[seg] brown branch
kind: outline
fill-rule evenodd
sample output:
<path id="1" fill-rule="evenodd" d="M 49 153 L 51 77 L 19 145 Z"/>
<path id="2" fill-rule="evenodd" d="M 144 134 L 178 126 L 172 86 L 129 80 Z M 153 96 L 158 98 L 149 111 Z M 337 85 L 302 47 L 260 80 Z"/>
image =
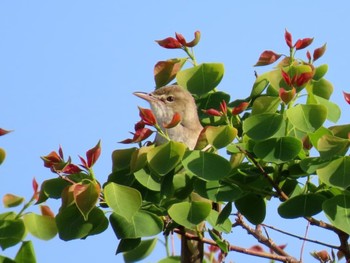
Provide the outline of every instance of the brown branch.
<path id="1" fill-rule="evenodd" d="M 290 256 L 285 256 L 263 252 L 257 251 L 250 249 L 248 249 L 241 247 L 229 244 L 228 247 L 229 251 L 233 251 L 249 255 L 254 256 L 260 257 L 287 263 L 301 263 L 298 261 L 294 258 Z M 204 243 L 209 245 L 218 246 L 215 241 L 205 238 L 201 238 L 196 235 L 186 232 L 176 228 L 174 231 L 176 233 L 186 237 L 187 239 L 194 240 L 200 240 Z"/>

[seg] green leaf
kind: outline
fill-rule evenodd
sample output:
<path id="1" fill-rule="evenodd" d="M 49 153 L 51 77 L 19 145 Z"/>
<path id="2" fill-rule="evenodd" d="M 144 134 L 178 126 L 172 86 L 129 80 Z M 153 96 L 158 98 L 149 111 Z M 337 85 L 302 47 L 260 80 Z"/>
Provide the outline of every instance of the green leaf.
<path id="1" fill-rule="evenodd" d="M 133 188 L 113 183 L 108 183 L 104 188 L 105 201 L 106 201 L 109 207 L 111 207 L 114 212 L 115 213 L 123 217 L 127 220 L 131 220 L 131 219 L 139 210 L 142 204 L 142 199 L 141 195 L 139 191 Z"/>
<path id="2" fill-rule="evenodd" d="M 126 149 L 116 150 L 112 153 L 112 164 L 113 162 L 112 170 L 113 172 L 126 170 L 127 171 L 131 170 L 130 169 L 130 167 L 131 159 L 133 154 L 136 150 L 138 148 L 133 147 L 133 148 Z"/>
<path id="3" fill-rule="evenodd" d="M 176 78 L 178 84 L 186 89 L 193 94 L 198 95 L 196 96 L 201 96 L 207 93 L 215 88 L 220 82 L 223 76 L 224 72 L 224 65 L 220 63 L 204 63 L 197 66 L 178 72 Z"/>
<path id="4" fill-rule="evenodd" d="M 36 263 L 36 260 L 34 248 L 31 241 L 24 241 L 21 246 L 19 250 L 16 255 L 15 259 L 16 263 Z"/>
<path id="5" fill-rule="evenodd" d="M 308 105 L 302 105 L 300 104 L 287 110 L 286 113 L 289 120 L 295 128 L 300 130 L 304 132 L 310 133 L 314 132 L 322 126 L 325 121 L 327 117 L 327 109 L 325 106 L 312 104 Z"/>
<path id="6" fill-rule="evenodd" d="M 124 260 L 124 262 L 132 262 L 139 261 L 147 257 L 153 251 L 158 240 L 157 238 L 153 238 L 153 239 L 146 240 L 142 240 L 140 244 L 134 249 L 123 254 Z"/>
<path id="7" fill-rule="evenodd" d="M 72 205 L 60 210 L 56 217 L 56 222 L 59 234 L 60 239 L 67 241 L 71 240 L 76 239 L 84 238 L 90 235 L 98 234 L 104 231 L 108 226 L 108 221 L 104 214 L 102 210 L 96 207 L 90 212 L 88 220 L 84 220 L 84 218 L 81 213 L 75 205 Z"/>
<path id="8" fill-rule="evenodd" d="M 147 157 L 148 162 L 151 169 L 153 169 L 156 173 L 160 175 L 164 175 L 168 173 L 176 167 L 180 162 L 186 150 L 186 145 L 182 143 L 173 141 L 170 141 L 166 143 L 154 148 L 148 152 Z"/>
<path id="9" fill-rule="evenodd" d="M 161 187 L 161 181 L 159 176 L 153 175 L 147 172 L 143 169 L 141 169 L 134 173 L 134 175 L 137 181 L 145 187 L 150 190 L 155 191 L 160 191 Z"/>
<path id="10" fill-rule="evenodd" d="M 273 113 L 262 113 L 264 114 L 253 115 L 247 118 L 243 123 L 243 132 L 247 134 L 248 136 L 254 140 L 263 140 L 273 136 L 276 132 L 277 133 L 281 126 L 283 122 L 283 116 L 279 114 Z"/>
<path id="11" fill-rule="evenodd" d="M 271 96 L 262 96 L 255 99 L 253 104 L 252 107 L 252 115 L 260 114 L 265 113 L 275 113 L 277 110 L 281 102 L 281 100 L 279 97 Z"/>
<path id="12" fill-rule="evenodd" d="M 132 239 L 121 239 L 120 243 L 119 241 L 118 247 L 116 253 L 117 254 L 128 251 L 132 250 L 138 246 L 141 242 L 141 238 L 136 238 Z"/>
<path id="13" fill-rule="evenodd" d="M 131 162 L 130 166 L 131 172 L 135 172 L 143 168 L 147 163 L 147 153 L 156 146 L 152 145 L 150 146 L 145 146 L 138 149 L 134 151 L 131 158 Z"/>
<path id="14" fill-rule="evenodd" d="M 350 234 L 350 216 L 349 218 L 350 210 L 350 196 L 348 195 L 338 195 L 334 197 L 325 201 L 323 204 L 322 208 L 330 222 L 337 228 L 340 229 L 348 234 Z"/>
<path id="15" fill-rule="evenodd" d="M 0 263 L 17 263 L 15 261 L 7 257 L 5 257 L 1 255 L 0 256 Z"/>
<path id="16" fill-rule="evenodd" d="M 321 79 L 326 74 L 328 70 L 328 66 L 327 64 L 323 64 L 319 66 L 317 68 L 316 66 L 314 77 L 313 75 L 313 79 L 317 81 Z"/>
<path id="17" fill-rule="evenodd" d="M 209 229 L 208 231 L 211 238 L 215 241 L 218 246 L 222 251 L 224 253 L 228 253 L 229 251 L 229 246 L 228 242 L 223 241 L 215 232 Z"/>
<path id="18" fill-rule="evenodd" d="M 211 200 L 215 202 L 220 202 L 224 201 L 226 202 L 230 202 L 234 201 L 240 197 L 243 192 L 242 191 L 237 185 L 233 184 L 225 184 L 218 181 L 211 181 L 197 180 L 194 185 L 195 189 L 196 192 L 203 197 Z"/>
<path id="19" fill-rule="evenodd" d="M 242 215 L 246 217 L 248 221 L 255 225 L 262 223 L 265 218 L 266 214 L 266 205 L 264 200 L 261 196 L 253 194 L 247 194 L 235 202 L 235 205 L 237 209 Z"/>
<path id="20" fill-rule="evenodd" d="M 265 90 L 269 83 L 268 82 L 268 81 L 264 75 L 260 75 L 255 81 L 253 85 L 253 87 L 250 96 L 253 100 L 256 96 L 257 97 Z"/>
<path id="21" fill-rule="evenodd" d="M 31 213 L 24 215 L 23 220 L 26 227 L 29 232 L 34 236 L 40 239 L 45 240 L 49 240 L 56 236 L 57 232 L 57 228 L 56 223 L 54 218 L 49 216 L 44 216 L 32 213 Z"/>
<path id="22" fill-rule="evenodd" d="M 11 247 L 17 244 L 23 240 L 26 235 L 26 231 L 25 226 L 22 220 L 20 219 L 15 219 L 15 214 L 13 213 L 7 213 L 5 214 L 1 214 L 0 221 L 0 246 L 3 250 L 7 248 Z"/>
<path id="23" fill-rule="evenodd" d="M 6 153 L 4 149 L 2 148 L 0 148 L 0 166 L 2 164 L 6 156 Z"/>
<path id="24" fill-rule="evenodd" d="M 194 175 L 208 181 L 213 180 L 219 180 L 223 178 L 228 175 L 231 169 L 230 163 L 224 158 L 216 154 L 212 153 L 195 150 L 196 151 L 187 151 L 184 156 L 182 163 L 185 169 L 193 175 Z"/>
<path id="25" fill-rule="evenodd" d="M 238 132 L 237 129 L 232 127 L 232 126 L 225 125 L 223 126 L 210 126 L 206 128 L 205 134 L 209 144 L 213 145 L 216 149 L 220 149 L 226 146 L 232 142 L 237 135 Z"/>
<path id="26" fill-rule="evenodd" d="M 329 128 L 335 137 L 336 136 L 345 139 L 350 139 L 349 137 L 350 129 L 350 124 L 346 124 L 344 125 L 338 125 L 330 127 Z"/>
<path id="27" fill-rule="evenodd" d="M 41 185 L 41 189 L 39 195 L 39 199 L 37 203 L 41 203 L 45 201 L 49 198 L 52 198 L 57 199 L 61 198 L 62 193 L 65 188 L 71 184 L 65 180 L 61 178 L 52 178 L 54 179 L 45 180 Z"/>
<path id="28" fill-rule="evenodd" d="M 157 262 L 160 263 L 181 263 L 181 256 L 171 256 L 166 258 L 165 258 Z"/>
<path id="29" fill-rule="evenodd" d="M 344 189 L 348 188 L 350 185 L 350 178 L 348 172 L 350 169 L 350 156 L 344 156 L 346 157 L 341 157 L 336 159 L 329 162 L 324 166 L 320 168 L 316 171 L 321 181 L 329 185 L 337 187 Z"/>
<path id="30" fill-rule="evenodd" d="M 115 213 L 112 213 L 110 217 L 110 223 L 118 239 L 133 239 L 141 237 L 152 236 L 156 235 L 162 231 L 163 227 L 163 221 L 159 217 L 152 213 L 146 211 L 140 210 L 129 220 L 126 220 L 125 217 Z"/>
<path id="31" fill-rule="evenodd" d="M 295 158 L 302 149 L 302 145 L 301 141 L 293 137 L 281 137 L 279 138 L 272 138 L 262 141 L 258 141 L 255 145 L 253 150 L 257 157 L 267 162 L 273 162 L 278 164 L 282 163 L 287 162 Z"/>
<path id="32" fill-rule="evenodd" d="M 220 212 L 218 217 L 216 223 L 217 224 L 219 225 L 224 223 L 226 219 L 228 219 L 231 214 L 232 210 L 232 202 L 228 202 L 225 206 Z"/>
<path id="33" fill-rule="evenodd" d="M 334 156 L 345 155 L 349 148 L 350 144 L 350 140 L 337 137 L 330 135 L 323 135 L 318 141 L 317 148 L 320 153 L 321 158 L 328 159 L 334 157 Z"/>
<path id="34" fill-rule="evenodd" d="M 228 104 L 230 100 L 230 95 L 221 91 L 217 91 L 215 92 L 209 93 L 200 98 L 196 100 L 197 106 L 198 104 L 198 109 L 208 109 L 212 108 L 214 109 L 218 109 L 220 108 L 220 104 L 223 100 L 224 101 Z M 222 117 L 215 116 L 211 116 L 207 114 L 202 111 L 199 111 L 198 114 L 201 121 L 204 125 L 217 125 L 222 124 Z"/>
<path id="35" fill-rule="evenodd" d="M 318 81 L 310 81 L 307 86 L 306 88 L 308 91 L 308 92 L 328 100 L 333 92 L 334 89 L 332 84 L 327 80 L 323 78 L 322 78 Z"/>
<path id="36" fill-rule="evenodd" d="M 322 204 L 325 200 L 325 197 L 319 194 L 310 193 L 308 194 L 303 194 L 295 196 L 282 203 L 278 208 L 278 212 L 282 218 L 287 218 L 310 217 L 322 211 Z"/>
<path id="37" fill-rule="evenodd" d="M 191 202 L 182 202 L 174 204 L 169 208 L 168 212 L 170 217 L 177 223 L 187 228 L 193 228 L 199 224 L 203 221 L 209 216 L 211 209 L 211 202 L 196 201 Z"/>
<path id="38" fill-rule="evenodd" d="M 324 127 L 321 127 L 313 133 L 309 133 L 308 135 L 312 145 L 317 149 L 318 142 L 321 137 L 325 135 L 332 135 L 332 132 L 328 129 Z"/>
<path id="39" fill-rule="evenodd" d="M 266 94 L 270 96 L 279 96 L 279 90 L 281 86 L 282 77 L 280 68 L 275 70 L 269 71 L 260 75 L 259 78 L 263 79 L 264 78 L 268 80 L 269 84 L 267 88 Z"/>
<path id="40" fill-rule="evenodd" d="M 154 72 L 154 77 L 157 89 L 158 88 L 164 86 L 174 79 L 175 78 L 178 71 L 180 71 L 182 67 L 185 63 L 187 59 L 187 58 L 179 58 L 174 59 L 170 59 L 165 61 L 160 61 L 155 65 Z"/>
<path id="41" fill-rule="evenodd" d="M 231 231 L 232 227 L 232 223 L 230 219 L 228 217 L 224 220 L 222 222 L 218 223 L 219 213 L 219 212 L 215 210 L 211 210 L 210 214 L 206 219 L 211 226 L 216 230 L 220 232 L 225 232 L 223 233 L 229 234 Z M 221 221 L 221 219 L 219 220 Z"/>
<path id="42" fill-rule="evenodd" d="M 88 183 L 84 184 L 75 184 L 75 186 L 73 192 L 74 200 L 77 207 L 82 214 L 85 220 L 87 220 L 88 216 L 91 211 L 95 206 L 98 200 L 100 193 L 100 188 L 98 184 L 94 182 L 89 181 Z"/>
<path id="43" fill-rule="evenodd" d="M 307 102 L 309 104 L 319 104 L 325 106 L 327 109 L 327 119 L 330 121 L 334 122 L 334 123 L 338 121 L 341 115 L 341 111 L 338 105 L 330 101 L 329 100 L 316 95 L 310 94 L 309 94 Z"/>
<path id="44" fill-rule="evenodd" d="M 5 194 L 3 198 L 3 204 L 5 208 L 15 207 L 23 203 L 24 199 L 25 198 L 21 197 L 11 194 Z"/>

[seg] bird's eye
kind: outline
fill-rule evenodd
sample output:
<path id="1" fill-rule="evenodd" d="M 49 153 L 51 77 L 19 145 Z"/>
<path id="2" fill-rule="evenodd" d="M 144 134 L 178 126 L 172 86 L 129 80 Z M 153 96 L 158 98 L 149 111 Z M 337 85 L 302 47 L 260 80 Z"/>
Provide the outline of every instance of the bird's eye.
<path id="1" fill-rule="evenodd" d="M 169 96 L 165 99 L 169 102 L 173 102 L 174 100 L 174 96 Z"/>

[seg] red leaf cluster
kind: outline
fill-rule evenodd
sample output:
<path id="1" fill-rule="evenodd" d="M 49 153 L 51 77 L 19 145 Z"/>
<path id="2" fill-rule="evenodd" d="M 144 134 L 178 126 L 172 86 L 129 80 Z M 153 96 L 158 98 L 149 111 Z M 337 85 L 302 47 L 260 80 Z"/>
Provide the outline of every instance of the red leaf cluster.
<path id="1" fill-rule="evenodd" d="M 205 113 L 212 116 L 223 116 L 227 115 L 227 105 L 225 100 L 223 100 L 220 104 L 220 111 L 217 110 L 212 108 L 205 110 L 201 110 Z"/>
<path id="2" fill-rule="evenodd" d="M 187 47 L 193 47 L 197 45 L 199 43 L 201 34 L 200 35 L 200 31 L 196 31 L 194 34 L 194 38 L 192 41 L 188 42 L 186 40 L 183 35 L 179 33 L 175 33 L 175 37 L 177 38 L 170 37 L 160 40 L 156 40 L 157 43 L 162 47 L 169 49 L 177 49 Z"/>
<path id="3" fill-rule="evenodd" d="M 292 35 L 286 29 L 285 31 L 285 39 L 286 43 L 289 48 L 295 48 L 297 50 L 303 49 L 307 47 L 313 42 L 313 38 L 309 38 L 299 39 L 296 41 L 294 45 L 293 44 L 292 39 Z"/>

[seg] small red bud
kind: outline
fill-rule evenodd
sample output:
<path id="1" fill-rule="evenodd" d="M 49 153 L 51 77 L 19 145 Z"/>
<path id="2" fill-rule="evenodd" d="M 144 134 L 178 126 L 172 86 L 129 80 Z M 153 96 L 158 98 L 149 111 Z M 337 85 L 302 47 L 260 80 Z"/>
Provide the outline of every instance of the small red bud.
<path id="1" fill-rule="evenodd" d="M 225 100 L 224 100 L 220 103 L 220 107 L 222 114 L 226 115 L 227 113 L 227 105 Z"/>
<path id="2" fill-rule="evenodd" d="M 311 55 L 309 51 L 307 51 L 306 55 L 308 59 L 309 63 L 311 60 Z"/>
<path id="3" fill-rule="evenodd" d="M 281 70 L 282 76 L 287 85 L 290 86 L 292 85 L 292 82 L 290 77 L 288 73 L 282 70 L 282 72 Z"/>
<path id="4" fill-rule="evenodd" d="M 313 55 L 313 61 L 315 61 L 321 57 L 325 53 L 326 49 L 326 44 L 323 45 L 323 46 L 314 50 Z"/>
<path id="5" fill-rule="evenodd" d="M 213 109 L 212 108 L 207 110 L 202 110 L 203 112 L 209 115 L 214 116 L 219 116 L 223 115 L 218 111 L 219 110 Z"/>
<path id="6" fill-rule="evenodd" d="M 292 36 L 285 28 L 285 40 L 289 48 L 292 48 L 293 47 L 292 40 Z"/>

